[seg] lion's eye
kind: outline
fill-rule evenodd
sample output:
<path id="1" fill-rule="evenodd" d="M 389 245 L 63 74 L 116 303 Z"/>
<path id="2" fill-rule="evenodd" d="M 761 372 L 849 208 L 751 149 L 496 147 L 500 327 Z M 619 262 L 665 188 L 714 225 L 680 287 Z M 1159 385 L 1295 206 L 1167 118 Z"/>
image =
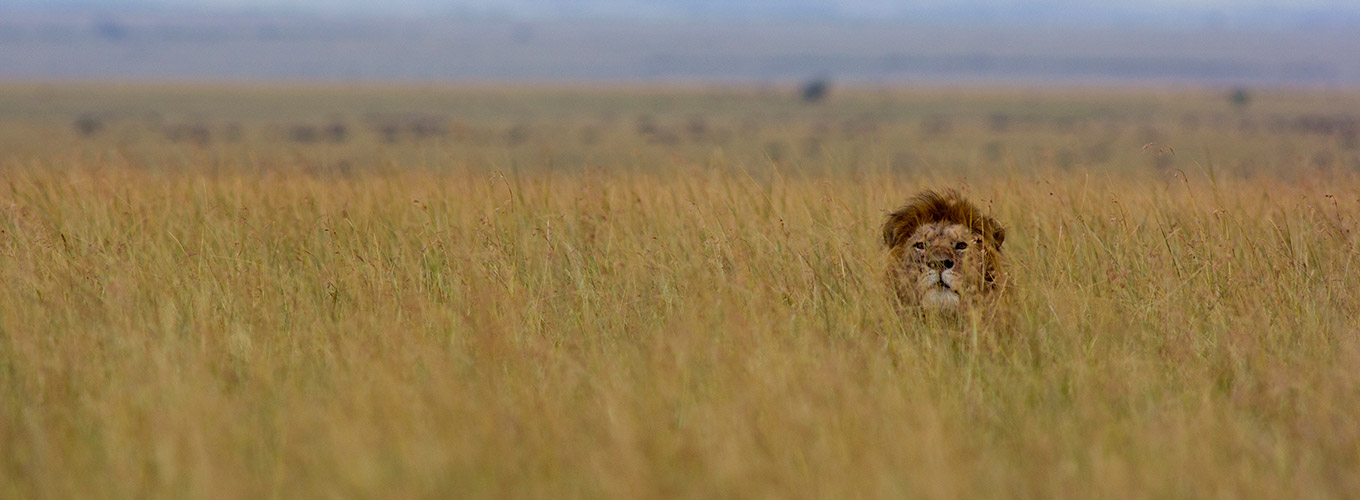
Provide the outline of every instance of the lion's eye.
<path id="1" fill-rule="evenodd" d="M 923 242 L 916 242 L 913 246 L 914 248 L 919 249 L 924 249 L 925 247 L 925 243 Z"/>
<path id="2" fill-rule="evenodd" d="M 955 244 L 955 249 L 960 251 L 965 250 L 968 246 L 969 245 L 965 242 L 959 242 Z"/>

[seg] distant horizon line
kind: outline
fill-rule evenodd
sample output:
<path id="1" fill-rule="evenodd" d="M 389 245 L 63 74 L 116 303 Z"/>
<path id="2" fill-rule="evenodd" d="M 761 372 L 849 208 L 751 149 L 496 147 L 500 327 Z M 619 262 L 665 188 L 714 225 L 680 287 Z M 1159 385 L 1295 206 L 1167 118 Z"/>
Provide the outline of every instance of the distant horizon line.
<path id="1" fill-rule="evenodd" d="M 482 20 L 537 22 L 637 21 L 642 22 L 778 22 L 963 25 L 980 26 L 1003 24 L 1058 25 L 1099 27 L 1103 26 L 1179 28 L 1192 27 L 1307 29 L 1333 27 L 1360 28 L 1360 5 L 1302 6 L 1261 5 L 1227 8 L 1220 6 L 1179 5 L 1170 3 L 1139 8 L 1120 6 L 1024 6 L 948 5 L 899 7 L 887 14 L 840 10 L 731 9 L 711 8 L 688 11 L 680 8 L 640 9 L 503 8 L 454 7 L 386 10 L 356 5 L 331 9 L 321 9 L 302 6 L 287 7 L 132 4 L 115 7 L 59 3 L 42 5 L 24 4 L 0 7 L 0 13 L 43 17 L 77 15 L 99 18 L 116 18 L 120 16 L 254 17 L 279 17 L 296 19 L 389 21 Z"/>
<path id="2" fill-rule="evenodd" d="M 153 77 L 16 77 L 0 75 L 0 87 L 142 87 L 256 89 L 260 88 L 333 89 L 370 89 L 490 91 L 511 90 L 534 91 L 601 92 L 625 91 L 692 92 L 796 92 L 811 79 L 762 80 L 683 78 L 611 78 L 589 79 L 561 78 L 419 78 L 383 77 L 352 79 L 329 77 L 241 77 L 215 78 Z M 1011 91 L 1155 91 L 1220 92 L 1240 89 L 1252 92 L 1360 92 L 1360 82 L 1327 82 L 1303 81 L 1256 83 L 1240 83 L 1185 80 L 1085 80 L 967 79 L 873 80 L 832 78 L 830 88 L 852 93 L 888 91 L 934 92 Z"/>

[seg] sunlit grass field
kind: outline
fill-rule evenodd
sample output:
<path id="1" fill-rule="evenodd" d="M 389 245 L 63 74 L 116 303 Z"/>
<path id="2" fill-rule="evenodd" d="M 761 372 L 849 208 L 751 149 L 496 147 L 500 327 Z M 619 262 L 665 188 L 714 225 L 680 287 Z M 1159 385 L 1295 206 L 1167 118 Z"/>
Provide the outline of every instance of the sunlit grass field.
<path id="1" fill-rule="evenodd" d="M 1261 92 L 1234 104 L 1226 91 L 839 89 L 821 103 L 799 103 L 789 88 L 492 88 L 10 85 L 0 88 L 0 498 L 1341 498 L 1360 492 L 1360 156 L 1356 93 Z M 879 227 L 886 213 L 921 188 L 956 187 L 1007 226 L 1011 287 L 998 318 L 920 318 L 895 310 L 883 285 Z"/>

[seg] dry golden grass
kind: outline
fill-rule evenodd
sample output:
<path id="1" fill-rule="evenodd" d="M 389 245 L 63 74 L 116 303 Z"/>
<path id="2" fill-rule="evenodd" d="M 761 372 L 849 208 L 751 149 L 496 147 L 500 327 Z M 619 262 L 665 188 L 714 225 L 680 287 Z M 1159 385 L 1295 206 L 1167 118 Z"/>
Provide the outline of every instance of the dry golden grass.
<path id="1" fill-rule="evenodd" d="M 1360 487 L 1360 180 L 1343 169 L 1263 176 L 1133 170 L 1102 173 L 1045 168 L 964 178 L 952 169 L 910 176 L 880 161 L 852 171 L 787 171 L 723 161 L 569 171 L 385 167 L 337 173 L 267 150 L 282 166 L 270 168 L 155 168 L 45 151 L 0 169 L 0 498 L 301 498 L 314 497 L 605 498 L 1321 498 L 1350 496 Z M 882 253 L 875 235 L 886 211 L 920 188 L 958 186 L 1010 227 L 1005 250 L 1014 271 L 1008 316 L 999 322 L 918 320 L 895 313 L 879 280 Z"/>

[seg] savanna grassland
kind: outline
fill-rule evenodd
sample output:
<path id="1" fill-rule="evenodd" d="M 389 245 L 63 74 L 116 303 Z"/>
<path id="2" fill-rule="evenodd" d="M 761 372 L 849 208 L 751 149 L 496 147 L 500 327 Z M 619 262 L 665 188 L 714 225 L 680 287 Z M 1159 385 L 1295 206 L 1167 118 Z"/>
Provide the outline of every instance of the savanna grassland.
<path id="1" fill-rule="evenodd" d="M 799 103 L 788 88 L 501 88 L 238 86 L 59 86 L 11 84 L 0 90 L 0 498 L 1344 498 L 1360 492 L 1360 97 L 1339 91 L 1253 92 L 1243 104 L 1219 90 L 836 89 L 824 103 Z M 883 255 L 878 228 L 888 210 L 925 187 L 957 187 L 1007 226 L 1011 286 L 1001 318 L 922 319 L 895 312 L 880 280 Z"/>

